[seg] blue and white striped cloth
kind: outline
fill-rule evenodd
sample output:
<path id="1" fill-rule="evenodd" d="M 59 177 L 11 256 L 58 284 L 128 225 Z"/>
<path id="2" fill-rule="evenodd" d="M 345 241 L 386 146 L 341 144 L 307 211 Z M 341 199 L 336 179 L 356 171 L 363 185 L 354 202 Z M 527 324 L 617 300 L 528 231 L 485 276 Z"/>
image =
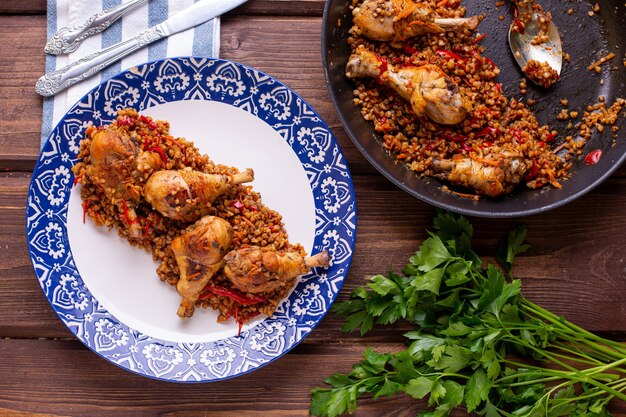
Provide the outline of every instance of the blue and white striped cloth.
<path id="1" fill-rule="evenodd" d="M 107 68 L 102 72 L 52 97 L 44 99 L 41 142 L 43 146 L 53 128 L 74 103 L 95 86 L 124 70 L 142 63 L 167 57 L 188 56 L 218 57 L 220 45 L 220 22 L 218 17 L 204 24 L 153 43 Z M 126 15 L 102 33 L 87 38 L 75 52 L 65 55 L 46 57 L 46 72 L 60 68 L 88 54 L 134 36 L 142 31 L 163 21 L 194 3 L 197 0 L 150 0 L 150 1 Z M 83 22 L 90 16 L 100 11 L 121 4 L 123 0 L 48 0 L 47 31 L 49 37 L 62 27 L 73 27 Z"/>

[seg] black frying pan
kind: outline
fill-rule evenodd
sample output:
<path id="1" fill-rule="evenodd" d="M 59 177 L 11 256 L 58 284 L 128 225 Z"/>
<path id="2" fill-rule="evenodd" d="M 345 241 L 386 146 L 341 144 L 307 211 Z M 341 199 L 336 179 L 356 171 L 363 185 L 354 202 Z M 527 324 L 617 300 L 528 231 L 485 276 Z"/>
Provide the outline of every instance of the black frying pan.
<path id="1" fill-rule="evenodd" d="M 367 159 L 384 175 L 403 190 L 433 205 L 464 214 L 485 217 L 510 217 L 534 214 L 563 205 L 585 194 L 611 175 L 626 158 L 626 134 L 623 114 L 617 124 L 620 128 L 617 139 L 613 139 L 610 133 L 601 135 L 595 134 L 585 147 L 585 154 L 592 149 L 601 149 L 604 154 L 597 164 L 589 166 L 582 159 L 576 162 L 571 172 L 571 178 L 564 182 L 561 190 L 545 187 L 537 191 L 521 187 L 509 196 L 499 200 L 481 199 L 476 202 L 442 190 L 442 183 L 435 179 L 420 177 L 395 160 L 380 144 L 381 139 L 371 124 L 363 119 L 358 108 L 352 103 L 354 84 L 343 75 L 350 50 L 346 41 L 352 24 L 348 0 L 328 0 L 324 12 L 322 44 L 322 58 L 330 94 L 342 122 L 350 138 Z M 585 1 L 579 2 L 538 0 L 547 11 L 551 11 L 561 36 L 564 51 L 571 55 L 571 63 L 564 62 L 560 81 L 548 91 L 529 84 L 527 98 L 535 98 L 538 102 L 532 107 L 541 124 L 548 124 L 562 134 L 575 135 L 575 130 L 568 132 L 566 123 L 555 118 L 561 109 L 560 98 L 569 99 L 569 110 L 584 111 L 587 105 L 595 103 L 602 94 L 611 105 L 617 97 L 626 98 L 626 69 L 623 62 L 626 52 L 626 6 L 622 0 L 599 0 L 601 10 L 592 17 L 587 16 L 593 3 Z M 520 98 L 519 83 L 523 75 L 510 53 L 507 41 L 507 34 L 514 8 L 510 0 L 504 6 L 496 7 L 495 0 L 463 0 L 468 16 L 482 14 L 486 16 L 479 27 L 479 32 L 489 35 L 480 43 L 487 48 L 485 55 L 491 58 L 502 71 L 498 77 L 508 98 Z M 613 51 L 617 56 L 602 66 L 602 74 L 592 73 L 586 68 L 593 62 Z M 569 8 L 575 10 L 573 15 L 566 14 Z"/>

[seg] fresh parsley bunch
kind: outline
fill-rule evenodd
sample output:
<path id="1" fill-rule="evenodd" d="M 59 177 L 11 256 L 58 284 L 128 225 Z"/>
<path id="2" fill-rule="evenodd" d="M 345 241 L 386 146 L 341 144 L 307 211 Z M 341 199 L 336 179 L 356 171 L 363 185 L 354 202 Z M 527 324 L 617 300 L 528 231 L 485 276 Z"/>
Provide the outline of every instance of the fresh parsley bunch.
<path id="1" fill-rule="evenodd" d="M 601 338 L 530 302 L 521 295 L 521 282 L 517 279 L 507 280 L 502 269 L 492 264 L 483 267 L 482 260 L 471 250 L 472 226 L 464 217 L 440 211 L 434 219 L 434 229 L 400 274 L 374 275 L 366 287 L 355 288 L 348 301 L 334 305 L 333 311 L 347 320 L 342 330 L 349 332 L 359 329 L 363 336 L 376 324 L 387 325 L 402 319 L 414 324 L 415 330 L 405 334 L 409 344 L 407 349 L 395 354 L 385 354 L 366 349 L 363 362 L 355 364 L 350 374 L 336 374 L 324 380 L 331 388 L 313 388 L 310 411 L 311 415 L 332 417 L 356 411 L 358 397 L 370 392 L 375 398 L 403 393 L 418 399 L 427 398 L 429 409 L 418 415 L 433 417 L 447 416 L 454 407 L 463 406 L 469 411 L 490 417 L 503 416 L 528 417 L 551 416 L 610 416 L 607 406 L 613 398 L 626 399 L 626 347 L 619 343 Z M 509 275 L 515 256 L 527 250 L 525 228 L 518 228 L 510 233 L 496 257 Z"/>

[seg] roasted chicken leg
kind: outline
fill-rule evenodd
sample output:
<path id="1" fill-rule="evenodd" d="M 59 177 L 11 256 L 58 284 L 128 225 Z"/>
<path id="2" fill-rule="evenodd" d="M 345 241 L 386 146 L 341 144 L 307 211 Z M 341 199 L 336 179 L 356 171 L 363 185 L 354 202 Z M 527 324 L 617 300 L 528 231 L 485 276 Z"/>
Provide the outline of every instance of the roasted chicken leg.
<path id="1" fill-rule="evenodd" d="M 208 282 L 223 265 L 223 259 L 230 246 L 232 238 L 232 228 L 226 220 L 212 216 L 205 216 L 194 224 L 189 231 L 173 239 L 171 247 L 180 270 L 180 277 L 177 285 L 177 289 L 182 298 L 178 313 L 181 318 L 192 317 L 194 310 L 194 306 L 200 294 Z"/>
<path id="2" fill-rule="evenodd" d="M 427 7 L 409 0 L 365 0 L 353 10 L 353 23 L 359 27 L 363 35 L 371 40 L 399 43 L 409 38 L 431 33 L 440 33 L 460 30 L 464 28 L 475 29 L 479 22 L 477 17 L 465 18 L 442 18 Z"/>
<path id="3" fill-rule="evenodd" d="M 234 175 L 216 175 L 190 170 L 164 170 L 158 171 L 151 175 L 145 185 L 144 192 L 145 199 L 158 211 L 165 216 L 177 220 L 189 222 L 197 220 L 208 213 L 209 209 L 216 198 L 233 190 L 236 184 L 251 182 L 254 178 L 254 173 L 250 168 L 245 171 Z"/>
<path id="4" fill-rule="evenodd" d="M 350 58 L 347 64 L 346 73 L 347 78 L 372 77 L 379 79 L 410 103 L 413 110 L 417 116 L 425 115 L 435 122 L 447 125 L 457 124 L 463 120 L 471 109 L 471 104 L 460 92 L 457 84 L 438 67 L 434 65 L 426 65 L 418 67 L 408 67 L 396 69 L 372 52 L 360 46 Z"/>
<path id="5" fill-rule="evenodd" d="M 291 285 L 297 276 L 307 273 L 311 268 L 319 266 L 328 266 L 330 261 L 328 253 L 323 251 L 313 256 L 305 257 L 296 252 L 284 251 L 276 251 L 266 248 L 251 246 L 237 249 L 229 252 L 224 258 L 224 274 L 232 283 L 235 287 L 244 292 L 251 293 L 260 293 L 273 291 L 285 285 Z"/>
<path id="6" fill-rule="evenodd" d="M 500 197 L 511 192 L 521 181 L 528 168 L 521 156 L 509 151 L 488 155 L 482 158 L 472 158 L 456 155 L 451 159 L 434 159 L 433 164 L 434 176 L 464 187 L 476 190 L 477 193 L 494 198 Z"/>
<path id="7" fill-rule="evenodd" d="M 129 135 L 119 134 L 109 130 L 101 130 L 93 137 L 90 147 L 91 164 L 87 166 L 86 172 L 103 191 L 113 204 L 117 205 L 120 211 L 124 213 L 133 237 L 141 237 L 141 230 L 134 208 L 139 200 L 141 190 L 139 186 L 133 184 L 133 177 L 140 175 L 137 168 L 148 169 L 146 168 L 158 169 L 162 163 L 159 155 L 152 152 L 142 151 Z"/>

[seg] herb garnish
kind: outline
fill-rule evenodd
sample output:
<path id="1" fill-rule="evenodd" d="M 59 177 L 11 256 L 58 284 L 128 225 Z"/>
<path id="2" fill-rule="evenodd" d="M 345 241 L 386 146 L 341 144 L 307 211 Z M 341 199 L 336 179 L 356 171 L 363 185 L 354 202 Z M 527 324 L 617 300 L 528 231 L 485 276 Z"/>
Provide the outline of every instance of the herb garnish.
<path id="1" fill-rule="evenodd" d="M 402 319 L 414 324 L 415 330 L 404 335 L 410 343 L 407 349 L 395 354 L 382 354 L 367 348 L 362 362 L 355 364 L 350 374 L 336 374 L 324 380 L 331 388 L 313 388 L 310 413 L 317 416 L 335 416 L 356 411 L 358 397 L 369 392 L 376 398 L 404 393 L 417 399 L 428 398 L 429 409 L 418 415 L 431 417 L 447 416 L 453 408 L 460 406 L 487 417 L 508 416 L 611 416 L 606 407 L 613 398 L 626 399 L 626 347 L 619 343 L 599 337 L 536 305 L 522 296 L 520 279 L 507 279 L 501 269 L 491 263 L 484 269 L 480 258 L 471 250 L 472 226 L 464 217 L 440 211 L 434 219 L 434 230 L 404 268 L 402 274 L 374 275 L 366 286 L 354 290 L 349 300 L 335 305 L 333 311 L 346 319 L 343 330 L 348 332 L 359 329 L 363 336 L 376 324 L 387 325 Z M 509 274 L 515 257 L 527 250 L 525 228 L 519 228 L 510 233 L 496 258 Z"/>

